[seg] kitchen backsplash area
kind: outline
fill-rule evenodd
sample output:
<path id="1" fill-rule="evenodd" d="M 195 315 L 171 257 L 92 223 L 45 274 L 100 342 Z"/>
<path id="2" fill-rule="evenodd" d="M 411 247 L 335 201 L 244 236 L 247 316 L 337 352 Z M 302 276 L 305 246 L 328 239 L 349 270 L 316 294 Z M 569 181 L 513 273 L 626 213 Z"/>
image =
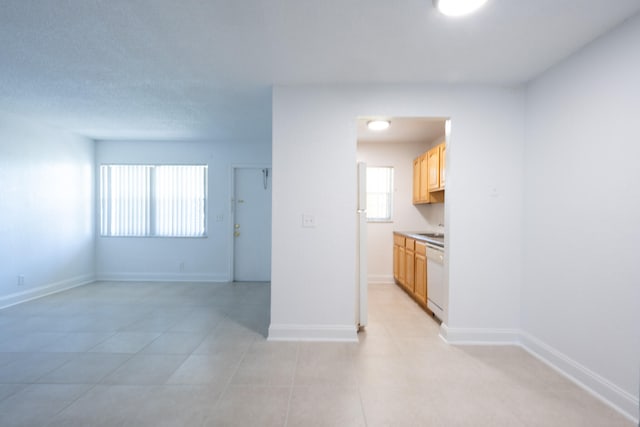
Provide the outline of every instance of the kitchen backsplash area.
<path id="1" fill-rule="evenodd" d="M 444 203 L 436 203 L 438 204 L 422 205 L 415 205 L 416 208 L 426 220 L 428 223 L 431 231 L 441 231 L 439 226 L 440 224 L 444 225 Z"/>

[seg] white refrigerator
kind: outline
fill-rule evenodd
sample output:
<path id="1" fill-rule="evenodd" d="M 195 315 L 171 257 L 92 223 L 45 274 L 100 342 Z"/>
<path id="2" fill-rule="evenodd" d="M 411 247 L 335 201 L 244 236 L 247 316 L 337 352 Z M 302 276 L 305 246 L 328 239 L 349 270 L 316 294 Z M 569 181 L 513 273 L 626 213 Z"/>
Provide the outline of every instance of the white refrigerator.
<path id="1" fill-rule="evenodd" d="M 367 270 L 367 223 L 366 200 L 366 163 L 360 162 L 357 164 L 358 188 L 357 213 L 357 279 L 356 287 L 357 291 L 356 298 L 356 323 L 359 329 L 367 326 L 368 310 L 368 293 Z"/>

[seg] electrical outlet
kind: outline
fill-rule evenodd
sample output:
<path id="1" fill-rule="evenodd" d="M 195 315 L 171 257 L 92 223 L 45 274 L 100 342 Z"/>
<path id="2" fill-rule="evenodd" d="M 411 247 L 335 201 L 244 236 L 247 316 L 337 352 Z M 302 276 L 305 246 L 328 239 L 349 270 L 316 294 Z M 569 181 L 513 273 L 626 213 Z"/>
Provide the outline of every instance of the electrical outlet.
<path id="1" fill-rule="evenodd" d="M 185 270 L 185 262 L 183 261 L 182 260 L 179 264 L 179 270 L 180 272 L 184 272 Z"/>
<path id="2" fill-rule="evenodd" d="M 23 286 L 25 282 L 25 278 L 24 275 L 18 275 L 17 285 L 19 286 Z"/>
<path id="3" fill-rule="evenodd" d="M 302 217 L 302 227 L 309 228 L 314 228 L 316 225 L 315 216 L 311 214 L 303 214 Z"/>

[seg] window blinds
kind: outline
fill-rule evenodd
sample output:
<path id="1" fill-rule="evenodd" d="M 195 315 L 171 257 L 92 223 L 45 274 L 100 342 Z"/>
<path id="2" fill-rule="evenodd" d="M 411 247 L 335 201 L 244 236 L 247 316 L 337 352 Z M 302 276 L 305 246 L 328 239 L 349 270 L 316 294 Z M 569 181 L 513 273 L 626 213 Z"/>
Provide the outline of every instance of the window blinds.
<path id="1" fill-rule="evenodd" d="M 102 236 L 153 236 L 176 237 L 200 237 L 206 235 L 207 165 L 103 165 L 100 168 L 100 232 Z"/>

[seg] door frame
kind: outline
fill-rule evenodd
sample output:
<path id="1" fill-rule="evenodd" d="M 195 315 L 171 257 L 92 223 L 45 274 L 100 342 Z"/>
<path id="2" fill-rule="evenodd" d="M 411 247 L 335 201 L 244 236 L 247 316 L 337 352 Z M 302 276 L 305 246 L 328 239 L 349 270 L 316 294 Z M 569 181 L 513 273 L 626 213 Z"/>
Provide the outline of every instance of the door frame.
<path id="1" fill-rule="evenodd" d="M 445 132 L 444 139 L 447 152 L 447 161 L 445 167 L 447 181 L 450 182 L 451 154 L 451 130 L 454 119 L 452 114 L 440 115 L 433 115 L 417 114 L 413 115 L 399 114 L 386 114 L 382 115 L 357 115 L 354 120 L 355 164 L 361 161 L 358 156 L 358 146 L 359 142 L 358 121 L 362 119 L 374 119 L 380 117 L 391 118 L 403 118 L 444 120 L 445 124 Z M 449 267 L 450 241 L 449 235 L 451 211 L 450 202 L 451 198 L 446 196 L 443 207 L 445 242 L 444 254 L 445 253 L 443 278 L 444 284 L 444 294 L 443 303 L 446 308 L 442 321 L 445 330 L 444 334 L 442 325 L 440 329 L 440 335 L 446 337 L 446 325 L 449 321 L 450 303 Z M 355 240 L 356 252 L 356 277 L 359 277 L 358 265 L 362 261 L 358 250 L 359 242 L 359 235 L 356 230 Z M 358 299 L 359 297 L 359 280 L 356 280 L 356 293 Z M 364 263 L 368 264 L 369 250 L 365 255 Z M 359 300 L 356 305 L 357 309 L 362 310 Z M 367 297 L 367 314 L 369 313 L 368 306 L 369 306 Z M 357 172 L 356 174 L 356 189 L 357 188 Z M 392 271 L 392 282 L 394 281 Z M 358 312 L 356 317 L 360 316 Z"/>
<path id="2" fill-rule="evenodd" d="M 232 164 L 229 168 L 229 198 L 228 213 L 229 217 L 227 234 L 228 244 L 228 275 L 230 283 L 235 281 L 235 271 L 234 267 L 235 257 L 235 248 L 234 229 L 233 225 L 235 224 L 235 191 L 236 189 L 235 174 L 236 169 L 263 169 L 267 168 L 272 170 L 271 164 L 262 163 L 258 164 Z M 273 208 L 273 180 L 272 183 L 272 196 L 271 205 Z M 273 218 L 272 216 L 271 227 L 273 222 Z"/>

